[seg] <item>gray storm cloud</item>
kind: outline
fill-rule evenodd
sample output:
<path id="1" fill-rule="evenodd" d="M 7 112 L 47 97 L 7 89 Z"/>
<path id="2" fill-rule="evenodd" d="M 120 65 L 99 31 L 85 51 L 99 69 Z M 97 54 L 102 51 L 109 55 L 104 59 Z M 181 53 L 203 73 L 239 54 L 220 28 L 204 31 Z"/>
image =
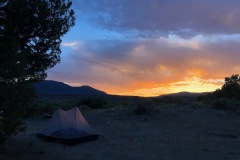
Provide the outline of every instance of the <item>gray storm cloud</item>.
<path id="1" fill-rule="evenodd" d="M 84 0 L 75 0 L 74 4 L 79 12 L 88 16 L 88 21 L 97 27 L 104 29 L 121 32 L 128 35 L 133 35 L 143 37 L 152 37 L 167 36 L 170 34 L 174 34 L 184 38 L 190 38 L 196 35 L 203 34 L 201 35 L 230 34 L 236 34 L 240 33 L 240 0 L 234 0 L 229 1 L 223 0 L 149 0 L 110 0 L 90 0 L 92 1 Z"/>
<path id="2" fill-rule="evenodd" d="M 198 84 L 194 88 L 198 87 L 201 89 L 201 85 L 210 84 L 218 86 L 222 83 L 221 79 L 231 74 L 235 74 L 239 73 L 240 67 L 239 58 L 240 60 L 240 0 L 234 0 L 144 0 L 73 0 L 74 8 L 78 16 L 77 20 L 81 20 L 82 24 L 89 23 L 96 27 L 98 31 L 113 31 L 122 34 L 126 38 L 106 39 L 94 39 L 94 33 L 90 34 L 92 40 L 85 41 L 78 37 L 71 43 L 63 43 L 62 47 L 68 47 L 68 52 L 59 65 L 50 70 L 48 79 L 56 79 L 74 84 L 87 84 L 100 89 L 114 93 L 119 93 L 127 90 L 132 93 L 136 90 L 141 90 L 139 93 L 153 92 L 157 94 L 159 90 L 166 91 L 173 86 L 188 86 L 192 78 L 196 77 L 200 79 Z"/>
<path id="3" fill-rule="evenodd" d="M 61 64 L 54 69 L 69 73 L 66 78 L 76 82 L 79 81 L 91 83 L 106 83 L 111 84 L 122 83 L 130 84 L 135 81 L 139 80 L 144 81 L 151 81 L 159 84 L 164 82 L 175 81 L 181 81 L 184 77 L 188 76 L 188 73 L 194 71 L 201 71 L 200 77 L 207 80 L 209 77 L 218 79 L 232 73 L 236 73 L 240 67 L 239 62 L 240 56 L 239 52 L 240 48 L 240 41 L 238 42 L 229 40 L 203 41 L 205 42 L 199 41 L 195 43 L 199 43 L 197 49 L 194 45 L 188 44 L 188 41 L 183 44 L 179 45 L 165 39 L 158 39 L 154 40 L 134 41 L 112 41 L 106 40 L 85 42 L 85 44 L 78 48 L 73 49 L 69 57 L 62 60 Z"/>

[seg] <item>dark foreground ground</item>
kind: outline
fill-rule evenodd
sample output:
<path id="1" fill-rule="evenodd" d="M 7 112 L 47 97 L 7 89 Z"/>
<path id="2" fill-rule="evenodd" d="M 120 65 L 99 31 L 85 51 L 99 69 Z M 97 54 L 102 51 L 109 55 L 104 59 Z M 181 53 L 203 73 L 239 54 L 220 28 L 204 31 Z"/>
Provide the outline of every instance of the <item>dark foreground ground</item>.
<path id="1" fill-rule="evenodd" d="M 85 117 L 94 128 L 104 137 L 97 140 L 72 146 L 67 146 L 52 142 L 51 143 L 43 141 L 35 136 L 35 133 L 45 125 L 50 120 L 41 116 L 34 117 L 27 120 L 28 127 L 25 135 L 21 133 L 10 138 L 5 146 L 6 153 L 1 155 L 0 159 L 15 160 L 54 160 L 124 160 L 204 160 L 240 160 L 240 112 L 234 111 L 229 111 L 217 110 L 207 106 L 201 106 L 202 105 L 175 105 L 162 107 L 154 109 L 151 115 L 140 115 L 131 114 L 131 109 L 127 110 L 119 107 L 113 109 L 105 110 L 85 111 L 83 113 Z"/>

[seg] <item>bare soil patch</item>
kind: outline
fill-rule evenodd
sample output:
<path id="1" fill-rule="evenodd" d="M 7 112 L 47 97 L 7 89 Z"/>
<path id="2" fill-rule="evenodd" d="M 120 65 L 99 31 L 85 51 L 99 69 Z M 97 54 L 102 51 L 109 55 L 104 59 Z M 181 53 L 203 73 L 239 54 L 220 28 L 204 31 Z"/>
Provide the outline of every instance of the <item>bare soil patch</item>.
<path id="1" fill-rule="evenodd" d="M 154 160 L 158 159 L 165 160 L 210 160 L 214 159 L 221 160 L 239 160 L 240 154 L 240 115 L 235 112 L 218 110 L 205 106 L 181 106 L 177 105 L 154 109 L 153 115 L 138 115 L 132 114 L 131 109 L 126 110 L 120 109 L 99 110 L 82 112 L 85 117 L 92 126 L 104 137 L 97 140 L 79 144 L 72 146 L 66 146 L 62 144 L 51 142 L 46 142 L 35 136 L 36 132 L 46 125 L 49 119 L 39 116 L 26 120 L 28 126 L 25 136 L 22 132 L 15 136 L 10 137 L 6 144 L 7 148 L 5 153 L 0 155 L 0 159 L 15 160 L 50 160 L 54 159 L 61 160 L 143 160 Z"/>

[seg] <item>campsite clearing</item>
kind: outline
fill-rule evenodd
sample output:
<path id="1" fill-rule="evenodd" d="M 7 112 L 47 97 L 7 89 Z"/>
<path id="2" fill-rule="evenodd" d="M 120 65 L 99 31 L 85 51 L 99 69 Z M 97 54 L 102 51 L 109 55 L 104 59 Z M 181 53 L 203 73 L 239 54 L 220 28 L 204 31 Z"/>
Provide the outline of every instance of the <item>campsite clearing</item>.
<path id="1" fill-rule="evenodd" d="M 122 160 L 153 160 L 157 159 L 166 160 L 182 159 L 187 160 L 201 160 L 205 159 L 232 160 L 238 160 L 240 156 L 240 117 L 239 112 L 217 110 L 207 106 L 174 105 L 166 107 L 156 108 L 151 116 L 145 115 L 138 115 L 132 114 L 131 109 L 121 109 L 121 108 L 105 110 L 95 110 L 82 112 L 87 121 L 96 129 L 98 133 L 104 136 L 95 141 L 92 141 L 71 146 L 68 146 L 53 142 L 47 142 L 35 136 L 36 132 L 46 125 L 49 119 L 42 117 L 35 117 L 27 120 L 28 127 L 25 135 L 21 133 L 8 139 L 7 143 L 8 149 L 5 159 L 12 160 L 46 160 L 50 159 L 67 160 Z"/>

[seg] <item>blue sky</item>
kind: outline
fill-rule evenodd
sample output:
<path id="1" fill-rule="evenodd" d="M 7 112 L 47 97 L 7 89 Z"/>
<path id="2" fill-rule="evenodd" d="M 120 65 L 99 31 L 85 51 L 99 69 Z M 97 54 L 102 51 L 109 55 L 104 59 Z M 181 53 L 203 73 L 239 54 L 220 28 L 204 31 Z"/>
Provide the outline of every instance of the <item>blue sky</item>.
<path id="1" fill-rule="evenodd" d="M 236 0 L 227 1 L 219 0 L 108 0 L 73 0 L 73 8 L 76 14 L 76 25 L 63 37 L 61 62 L 48 71 L 48 79 L 59 81 L 75 86 L 88 85 L 112 94 L 150 96 L 154 96 L 168 93 L 184 91 L 197 92 L 212 91 L 220 87 L 223 83 L 224 77 L 239 73 L 240 67 L 239 58 L 240 60 L 240 1 Z"/>

